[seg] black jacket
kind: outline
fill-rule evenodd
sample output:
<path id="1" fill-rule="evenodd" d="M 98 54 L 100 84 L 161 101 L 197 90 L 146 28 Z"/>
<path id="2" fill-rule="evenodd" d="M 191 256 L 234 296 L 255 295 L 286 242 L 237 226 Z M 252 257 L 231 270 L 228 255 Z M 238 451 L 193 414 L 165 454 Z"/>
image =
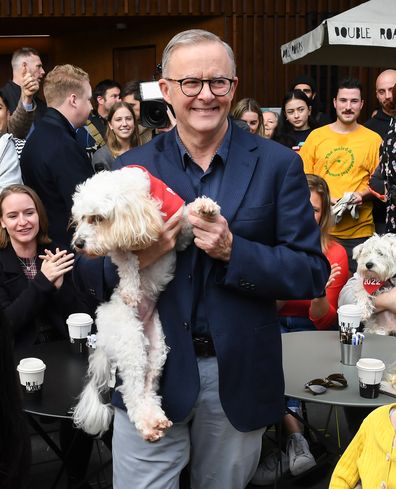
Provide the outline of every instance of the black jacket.
<path id="1" fill-rule="evenodd" d="M 54 336 L 65 339 L 68 335 L 67 331 L 66 320 L 69 314 L 76 312 L 86 312 L 91 313 L 90 309 L 80 298 L 74 288 L 70 274 L 66 274 L 62 287 L 58 290 L 45 276 L 40 270 L 42 261 L 37 257 L 37 274 L 33 280 L 27 280 L 13 247 L 9 244 L 5 249 L 0 249 L 0 305 L 11 324 L 16 349 L 23 349 L 35 343 L 39 330 L 40 324 L 50 325 L 54 330 Z M 42 254 L 45 248 L 55 251 L 56 245 L 51 244 L 38 247 L 38 254 Z"/>
<path id="2" fill-rule="evenodd" d="M 15 83 L 10 79 L 1 89 L 1 91 L 6 98 L 9 106 L 10 113 L 12 114 L 15 110 L 18 104 L 19 100 L 21 96 L 21 87 Z M 47 109 L 46 103 L 41 100 L 40 98 L 35 95 L 33 98 L 36 103 L 37 107 L 35 113 L 35 122 L 37 122 L 45 113 Z"/>
<path id="3" fill-rule="evenodd" d="M 388 115 L 383 112 L 382 108 L 379 108 L 375 116 L 367 120 L 364 126 L 372 130 L 380 135 L 384 139 L 387 133 L 389 126 L 392 117 Z"/>
<path id="4" fill-rule="evenodd" d="M 89 159 L 85 152 L 78 144 L 75 137 L 75 131 L 66 118 L 57 109 L 49 108 L 27 141 L 21 156 L 21 163 L 22 177 L 25 184 L 33 188 L 38 194 L 43 202 L 47 212 L 49 221 L 49 234 L 53 240 L 68 248 L 72 237 L 72 229 L 68 229 L 72 205 L 72 196 L 77 185 L 93 175 L 93 169 Z"/>

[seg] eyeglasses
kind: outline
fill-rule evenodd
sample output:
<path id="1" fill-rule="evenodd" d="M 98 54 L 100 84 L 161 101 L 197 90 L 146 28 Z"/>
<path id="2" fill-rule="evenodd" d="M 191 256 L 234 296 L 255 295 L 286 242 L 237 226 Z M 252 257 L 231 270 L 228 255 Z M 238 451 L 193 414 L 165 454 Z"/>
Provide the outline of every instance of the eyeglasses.
<path id="1" fill-rule="evenodd" d="M 343 374 L 339 373 L 335 373 L 329 375 L 323 379 L 317 378 L 319 379 L 314 379 L 310 381 L 305 384 L 305 389 L 310 391 L 312 394 L 317 395 L 324 394 L 327 390 L 327 388 L 332 388 L 341 389 L 346 388 L 348 384 L 346 379 Z"/>
<path id="2" fill-rule="evenodd" d="M 216 96 L 225 96 L 230 92 L 234 79 L 220 77 L 220 78 L 209 79 L 187 78 L 177 80 L 171 78 L 167 78 L 165 80 L 179 83 L 182 93 L 188 97 L 194 97 L 200 94 L 203 88 L 204 83 L 208 83 L 211 93 Z"/>

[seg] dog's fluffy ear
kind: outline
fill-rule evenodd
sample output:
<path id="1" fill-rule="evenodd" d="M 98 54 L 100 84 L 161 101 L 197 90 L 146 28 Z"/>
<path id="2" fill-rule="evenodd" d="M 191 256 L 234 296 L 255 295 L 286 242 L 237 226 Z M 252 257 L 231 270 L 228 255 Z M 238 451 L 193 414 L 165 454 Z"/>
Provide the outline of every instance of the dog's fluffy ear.
<path id="1" fill-rule="evenodd" d="M 353 248 L 353 256 L 352 256 L 354 260 L 358 260 L 359 257 L 361 253 L 363 247 L 363 243 L 360 244 Z"/>
<path id="2" fill-rule="evenodd" d="M 150 196 L 144 195 L 130 197 L 127 199 L 123 199 L 114 214 L 114 221 L 110 231 L 113 235 L 112 241 L 118 244 L 120 249 L 127 251 L 142 249 L 157 241 L 160 233 L 163 227 L 163 219 L 160 209 L 161 203 Z"/>

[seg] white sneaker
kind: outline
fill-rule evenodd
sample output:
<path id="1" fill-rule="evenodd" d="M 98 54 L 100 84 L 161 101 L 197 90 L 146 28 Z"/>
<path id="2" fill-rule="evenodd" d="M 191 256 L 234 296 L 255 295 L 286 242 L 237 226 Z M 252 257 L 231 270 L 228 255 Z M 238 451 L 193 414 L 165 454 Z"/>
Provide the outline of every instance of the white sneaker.
<path id="1" fill-rule="evenodd" d="M 282 474 L 280 469 L 279 455 L 277 451 L 272 450 L 264 456 L 259 464 L 255 474 L 251 480 L 250 483 L 254 485 L 261 486 L 270 485 L 274 483 L 277 478 L 279 479 L 288 469 L 289 461 L 285 453 L 281 451 L 282 463 Z"/>
<path id="2" fill-rule="evenodd" d="M 316 465 L 316 462 L 309 448 L 307 441 L 301 433 L 294 433 L 289 436 L 287 442 L 286 452 L 289 458 L 289 466 L 291 474 L 294 476 L 300 475 Z"/>

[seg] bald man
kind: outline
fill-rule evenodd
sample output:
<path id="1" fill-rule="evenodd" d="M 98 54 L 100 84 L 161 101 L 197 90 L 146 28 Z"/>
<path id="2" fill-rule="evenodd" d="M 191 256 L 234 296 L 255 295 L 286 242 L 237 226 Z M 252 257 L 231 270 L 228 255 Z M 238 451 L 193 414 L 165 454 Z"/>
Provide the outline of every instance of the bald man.
<path id="1" fill-rule="evenodd" d="M 387 133 L 392 116 L 387 110 L 387 106 L 392 99 L 392 89 L 396 82 L 396 70 L 388 69 L 379 74 L 376 81 L 376 96 L 379 103 L 379 107 L 375 115 L 368 119 L 364 125 L 368 128 L 378 133 L 384 139 Z M 386 232 L 385 220 L 386 212 L 386 207 L 385 203 L 378 199 L 373 199 L 373 217 L 376 233 L 381 234 Z M 384 194 L 384 182 L 378 167 L 370 181 L 370 187 L 380 194 Z"/>
<path id="2" fill-rule="evenodd" d="M 385 137 L 392 115 L 386 110 L 386 104 L 392 100 L 392 89 L 396 82 L 396 70 L 388 69 L 379 74 L 376 81 L 376 96 L 380 106 L 376 114 L 367 121 L 364 125 L 368 128 L 378 133 L 383 138 Z"/>

